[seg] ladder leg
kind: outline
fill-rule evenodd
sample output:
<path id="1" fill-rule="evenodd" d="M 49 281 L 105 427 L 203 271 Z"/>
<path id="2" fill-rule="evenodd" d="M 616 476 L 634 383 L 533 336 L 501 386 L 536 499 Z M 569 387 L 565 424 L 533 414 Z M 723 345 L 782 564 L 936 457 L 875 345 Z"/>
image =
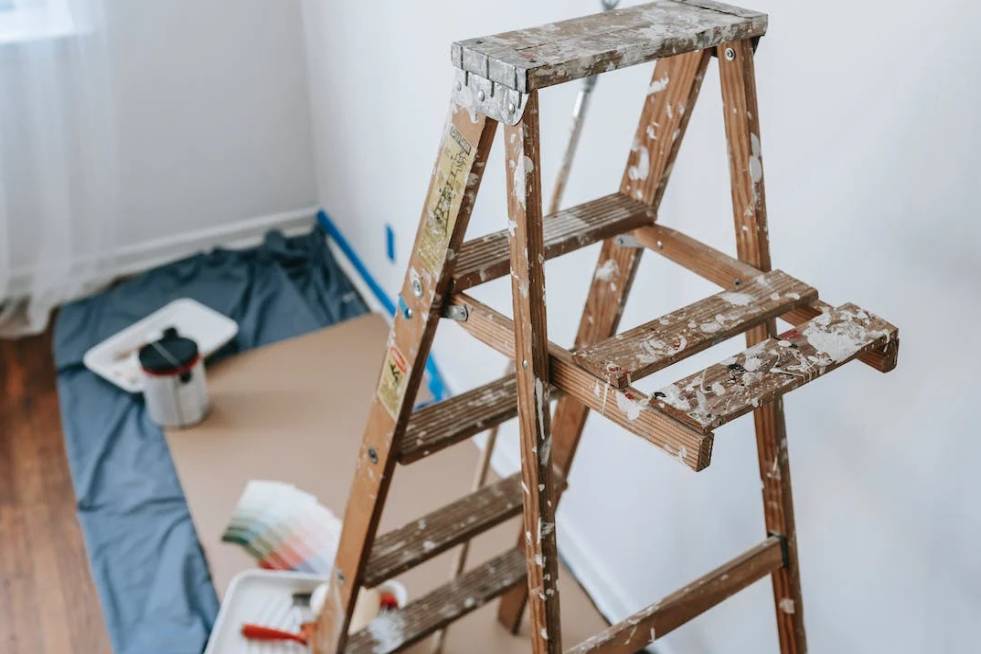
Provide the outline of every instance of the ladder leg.
<path id="1" fill-rule="evenodd" d="M 528 587 L 531 593 L 532 651 L 536 654 L 562 653 L 557 576 L 558 570 L 554 510 L 554 477 L 551 473 L 551 449 L 547 326 L 545 304 L 544 252 L 541 198 L 538 99 L 536 92 L 529 95 L 522 120 L 516 125 L 505 129 L 512 293 L 514 317 L 515 361 L 522 462 L 524 546 L 528 573 Z"/>
<path id="2" fill-rule="evenodd" d="M 751 40 L 742 40 L 718 45 L 725 126 L 728 143 L 732 197 L 739 259 L 763 271 L 771 270 L 759 133 L 759 120 Z M 806 647 L 788 452 L 782 399 L 754 410 L 754 417 L 767 533 L 784 537 L 787 547 L 785 565 L 772 573 L 779 641 L 782 654 L 804 654 Z M 752 345 L 776 333 L 775 322 L 771 321 L 747 333 L 747 343 Z"/>
<path id="3" fill-rule="evenodd" d="M 344 650 L 351 616 L 362 580 L 364 566 L 371 549 L 397 457 L 393 447 L 406 427 L 416 395 L 451 277 L 453 254 L 461 244 L 493 138 L 497 123 L 481 114 L 472 118 L 466 110 L 451 105 L 410 261 L 399 299 L 399 307 L 393 321 L 377 390 L 372 402 L 347 506 L 327 602 L 318 621 L 315 652 L 333 654 Z"/>
<path id="4" fill-rule="evenodd" d="M 710 55 L 710 51 L 700 51 L 658 60 L 653 74 L 650 91 L 645 102 L 620 188 L 621 192 L 651 205 L 652 221 L 655 216 L 697 96 Z M 617 245 L 613 238 L 603 243 L 575 341 L 577 349 L 615 335 L 639 262 L 642 249 Z M 553 468 L 555 476 L 564 480 L 569 472 L 588 412 L 587 408 L 571 396 L 564 396 L 558 400 L 553 423 Z M 499 605 L 498 620 L 515 634 L 520 627 L 523 610 L 527 599 L 527 589 L 519 585 L 504 595 Z"/>

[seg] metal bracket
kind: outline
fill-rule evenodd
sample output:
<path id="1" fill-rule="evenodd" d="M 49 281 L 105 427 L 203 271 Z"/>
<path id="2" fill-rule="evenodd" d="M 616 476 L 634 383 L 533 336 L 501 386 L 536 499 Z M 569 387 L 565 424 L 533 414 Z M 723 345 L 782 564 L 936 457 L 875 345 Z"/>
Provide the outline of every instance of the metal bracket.
<path id="1" fill-rule="evenodd" d="M 443 310 L 442 317 L 461 322 L 466 322 L 469 317 L 469 311 L 466 305 L 446 305 Z"/>
<path id="2" fill-rule="evenodd" d="M 520 92 L 470 72 L 456 69 L 451 100 L 457 105 L 469 111 L 473 120 L 477 113 L 481 113 L 499 122 L 512 126 L 521 120 L 528 96 Z"/>
<path id="3" fill-rule="evenodd" d="M 614 239 L 617 246 L 628 248 L 639 249 L 644 248 L 644 245 L 639 242 L 631 233 L 627 233 L 617 235 Z"/>

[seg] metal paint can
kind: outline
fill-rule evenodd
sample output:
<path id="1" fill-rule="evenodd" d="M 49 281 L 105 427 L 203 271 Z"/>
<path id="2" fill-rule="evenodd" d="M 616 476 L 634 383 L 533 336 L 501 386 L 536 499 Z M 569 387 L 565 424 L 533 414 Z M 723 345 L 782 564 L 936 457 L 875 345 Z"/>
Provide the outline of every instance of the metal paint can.
<path id="1" fill-rule="evenodd" d="M 208 402 L 203 359 L 200 354 L 197 343 L 192 339 L 179 335 L 176 329 L 172 327 L 165 330 L 162 337 L 141 347 L 138 356 L 145 378 L 144 397 L 151 419 L 163 427 L 187 427 L 200 422 L 208 411 Z"/>

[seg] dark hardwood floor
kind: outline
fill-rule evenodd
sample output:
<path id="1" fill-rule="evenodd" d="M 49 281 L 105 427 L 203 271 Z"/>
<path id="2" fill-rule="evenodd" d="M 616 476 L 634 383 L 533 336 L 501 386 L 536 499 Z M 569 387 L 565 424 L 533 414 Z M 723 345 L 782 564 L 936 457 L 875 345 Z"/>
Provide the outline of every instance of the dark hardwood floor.
<path id="1" fill-rule="evenodd" d="M 74 495 L 62 437 L 49 332 L 40 336 L 17 340 L 0 340 L 0 652 L 7 654 L 98 654 L 111 651 L 74 507 Z"/>

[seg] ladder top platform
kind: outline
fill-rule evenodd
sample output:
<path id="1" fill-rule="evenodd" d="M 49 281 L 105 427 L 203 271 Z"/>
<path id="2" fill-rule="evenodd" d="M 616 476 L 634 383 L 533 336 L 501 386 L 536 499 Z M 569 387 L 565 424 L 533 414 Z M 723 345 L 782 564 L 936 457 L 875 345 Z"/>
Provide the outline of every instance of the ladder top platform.
<path id="1" fill-rule="evenodd" d="M 455 42 L 451 48 L 451 60 L 454 66 L 522 93 L 672 55 L 709 48 L 728 41 L 762 36 L 767 28 L 767 14 L 706 0 L 657 0 L 644 4 L 531 28 Z"/>

